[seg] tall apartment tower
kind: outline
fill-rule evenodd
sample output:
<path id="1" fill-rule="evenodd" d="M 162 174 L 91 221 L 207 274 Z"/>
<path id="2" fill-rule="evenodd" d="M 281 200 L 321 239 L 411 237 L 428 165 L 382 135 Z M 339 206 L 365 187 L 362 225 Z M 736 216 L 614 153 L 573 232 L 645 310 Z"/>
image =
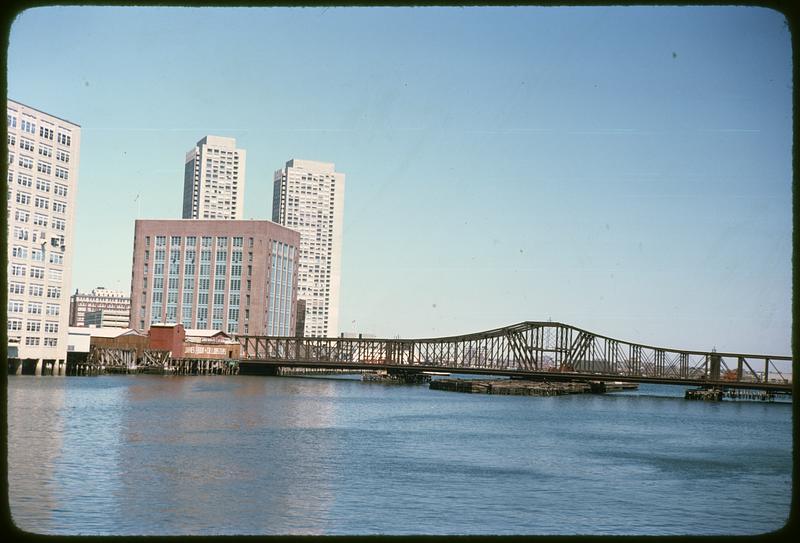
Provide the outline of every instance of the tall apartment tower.
<path id="1" fill-rule="evenodd" d="M 8 289 L 7 324 L 9 343 L 8 358 L 35 364 L 35 371 L 40 373 L 43 361 L 53 365 L 54 370 L 65 368 L 69 314 L 69 297 L 73 252 L 73 229 L 80 154 L 81 130 L 78 125 L 14 101 L 7 100 L 8 183 Z M 15 371 L 21 371 L 21 362 Z"/>
<path id="2" fill-rule="evenodd" d="M 245 164 L 246 154 L 245 150 L 236 148 L 236 139 L 209 135 L 197 142 L 196 146 L 186 154 L 185 165 L 183 204 L 182 219 L 242 219 L 245 176 Z"/>
<path id="3" fill-rule="evenodd" d="M 284 168 L 275 172 L 273 198 L 273 221 L 300 232 L 300 253 L 298 273 L 298 299 L 305 301 L 305 322 L 303 334 L 310 337 L 334 337 L 338 335 L 338 320 L 345 179 L 345 174 L 336 171 L 333 163 L 294 159 L 288 161 Z"/>

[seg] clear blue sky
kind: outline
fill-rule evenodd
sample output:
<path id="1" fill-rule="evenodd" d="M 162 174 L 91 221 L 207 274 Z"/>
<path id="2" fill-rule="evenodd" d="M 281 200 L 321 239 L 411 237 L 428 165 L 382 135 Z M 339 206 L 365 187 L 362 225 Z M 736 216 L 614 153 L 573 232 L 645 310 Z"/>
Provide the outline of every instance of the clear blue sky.
<path id="1" fill-rule="evenodd" d="M 54 7 L 27 10 L 12 24 L 8 57 L 9 97 L 83 126 L 72 289 L 129 288 L 133 230 L 139 193 L 142 218 L 180 218 L 184 154 L 205 134 L 232 136 L 247 153 L 245 218 L 270 219 L 273 172 L 294 157 L 334 162 L 347 176 L 340 327 L 384 336 L 423 337 L 483 330 L 526 320 L 558 320 L 617 338 L 673 347 L 789 354 L 791 309 L 791 38 L 781 13 L 756 7 L 237 9 Z"/>

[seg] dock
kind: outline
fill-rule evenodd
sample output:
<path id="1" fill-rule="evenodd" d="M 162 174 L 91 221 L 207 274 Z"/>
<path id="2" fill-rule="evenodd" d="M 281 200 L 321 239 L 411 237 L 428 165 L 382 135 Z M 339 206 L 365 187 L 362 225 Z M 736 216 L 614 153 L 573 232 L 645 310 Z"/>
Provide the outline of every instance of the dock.
<path id="1" fill-rule="evenodd" d="M 558 382 L 511 380 L 480 380 L 458 379 L 439 379 L 432 380 L 429 387 L 430 389 L 460 392 L 508 395 L 541 396 L 556 396 L 570 394 L 578 394 L 591 392 L 591 387 L 589 383 L 581 382 Z"/>

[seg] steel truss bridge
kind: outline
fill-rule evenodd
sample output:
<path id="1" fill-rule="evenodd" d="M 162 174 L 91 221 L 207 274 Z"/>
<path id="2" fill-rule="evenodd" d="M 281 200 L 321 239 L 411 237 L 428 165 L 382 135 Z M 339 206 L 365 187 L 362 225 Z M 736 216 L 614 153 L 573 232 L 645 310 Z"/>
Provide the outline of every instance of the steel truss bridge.
<path id="1" fill-rule="evenodd" d="M 557 381 L 589 380 L 692 385 L 755 389 L 792 394 L 792 378 L 786 367 L 791 368 L 792 356 L 696 351 L 649 346 L 606 337 L 564 323 L 527 321 L 487 331 L 456 336 L 418 339 L 330 338 L 237 335 L 241 346 L 240 373 L 274 374 L 278 367 L 298 367 L 367 370 L 384 370 L 395 373 L 433 371 L 468 374 L 500 375 Z M 782 362 L 783 374 L 775 362 Z"/>

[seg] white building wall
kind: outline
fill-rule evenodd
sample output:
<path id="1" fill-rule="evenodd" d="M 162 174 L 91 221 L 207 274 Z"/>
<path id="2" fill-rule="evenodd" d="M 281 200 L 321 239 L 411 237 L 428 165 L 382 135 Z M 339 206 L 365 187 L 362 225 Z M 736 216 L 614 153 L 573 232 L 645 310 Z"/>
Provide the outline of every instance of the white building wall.
<path id="1" fill-rule="evenodd" d="M 19 359 L 66 360 L 68 340 L 69 298 L 73 253 L 74 225 L 80 153 L 81 133 L 80 126 L 8 99 L 7 103 L 8 153 L 8 262 L 7 309 L 9 338 L 19 338 Z"/>
<path id="2" fill-rule="evenodd" d="M 339 296 L 341 277 L 341 256 L 344 202 L 345 174 L 336 171 L 333 163 L 294 159 L 287 162 L 285 168 L 275 172 L 273 199 L 273 221 L 298 231 L 301 235 L 298 277 L 298 298 L 306 301 L 304 336 L 313 337 L 333 337 L 339 334 Z"/>
<path id="3" fill-rule="evenodd" d="M 209 135 L 200 140 L 195 147 L 186 154 L 184 175 L 183 218 L 208 219 L 242 219 L 243 215 L 246 152 L 242 149 L 236 149 L 236 139 Z"/>

